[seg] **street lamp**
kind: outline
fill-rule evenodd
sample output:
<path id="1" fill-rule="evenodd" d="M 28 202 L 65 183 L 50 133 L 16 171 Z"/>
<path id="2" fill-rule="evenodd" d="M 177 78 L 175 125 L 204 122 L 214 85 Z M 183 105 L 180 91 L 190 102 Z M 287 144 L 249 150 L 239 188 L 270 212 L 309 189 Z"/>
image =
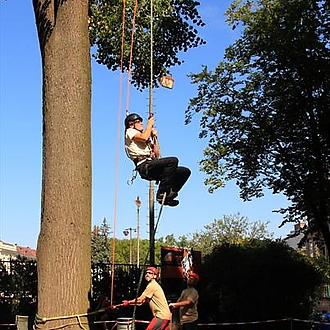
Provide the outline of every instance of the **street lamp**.
<path id="1" fill-rule="evenodd" d="M 129 264 L 132 264 L 132 231 L 136 232 L 136 230 L 137 229 L 129 227 L 131 228 L 126 228 L 123 232 L 125 236 L 129 235 L 130 242 L 129 257 Z"/>

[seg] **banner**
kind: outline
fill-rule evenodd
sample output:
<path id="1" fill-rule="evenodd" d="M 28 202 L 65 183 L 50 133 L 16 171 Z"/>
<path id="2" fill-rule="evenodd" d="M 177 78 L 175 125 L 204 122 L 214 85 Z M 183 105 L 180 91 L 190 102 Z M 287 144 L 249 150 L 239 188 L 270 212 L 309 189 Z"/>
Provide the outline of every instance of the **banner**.
<path id="1" fill-rule="evenodd" d="M 201 264 L 201 252 L 190 249 L 185 249 L 181 248 L 161 246 L 161 277 L 165 279 L 173 278 L 180 279 L 186 278 L 190 271 L 199 272 Z"/>

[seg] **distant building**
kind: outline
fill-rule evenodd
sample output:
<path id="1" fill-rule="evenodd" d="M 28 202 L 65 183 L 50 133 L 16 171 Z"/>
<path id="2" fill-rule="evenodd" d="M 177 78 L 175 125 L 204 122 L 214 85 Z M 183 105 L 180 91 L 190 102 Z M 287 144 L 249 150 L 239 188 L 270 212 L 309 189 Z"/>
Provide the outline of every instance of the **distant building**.
<path id="1" fill-rule="evenodd" d="M 11 259 L 15 259 L 17 256 L 17 245 L 15 244 L 7 243 L 0 240 L 0 260 L 4 261 L 8 261 Z"/>
<path id="2" fill-rule="evenodd" d="M 284 240 L 286 241 L 288 245 L 294 249 L 302 252 L 308 256 L 313 258 L 322 255 L 329 258 L 329 252 L 324 244 L 323 245 L 317 244 L 318 240 L 318 234 L 308 234 L 305 240 L 304 244 L 300 244 L 305 235 L 305 233 L 308 227 L 307 222 L 300 222 L 294 226 L 294 230 L 290 232 Z M 325 312 L 330 313 L 330 283 L 326 283 L 323 287 L 322 297 L 321 297 L 318 308 L 320 312 Z"/>
<path id="3" fill-rule="evenodd" d="M 284 240 L 286 241 L 289 246 L 296 250 L 300 250 L 310 257 L 315 257 L 321 255 L 325 255 L 323 256 L 329 257 L 329 252 L 324 244 L 321 246 L 318 242 L 318 237 L 317 233 L 313 234 L 308 234 L 304 243 L 299 247 L 301 241 L 305 235 L 308 228 L 307 222 L 302 222 L 294 225 L 294 230 L 290 232 Z"/>
<path id="4" fill-rule="evenodd" d="M 36 259 L 36 250 L 26 247 L 18 246 L 17 244 L 7 243 L 0 240 L 0 260 L 4 261 L 8 261 L 14 259 L 15 259 L 19 256 L 24 257 L 28 259 Z"/>

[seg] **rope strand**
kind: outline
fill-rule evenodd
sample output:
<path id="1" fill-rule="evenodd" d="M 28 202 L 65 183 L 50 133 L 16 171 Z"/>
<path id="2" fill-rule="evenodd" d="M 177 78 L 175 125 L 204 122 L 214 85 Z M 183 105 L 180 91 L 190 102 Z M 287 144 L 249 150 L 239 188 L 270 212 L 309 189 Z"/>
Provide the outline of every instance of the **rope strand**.
<path id="1" fill-rule="evenodd" d="M 120 68 L 119 91 L 119 102 L 117 119 L 117 137 L 116 160 L 116 172 L 115 191 L 114 200 L 113 231 L 112 254 L 111 282 L 110 304 L 113 304 L 113 297 L 114 279 L 115 271 L 114 266 L 115 262 L 116 238 L 116 230 L 117 208 L 119 165 L 120 144 L 121 136 L 121 119 L 122 107 L 123 89 L 122 91 L 123 81 L 124 55 L 125 49 L 125 35 L 126 13 L 126 0 L 123 0 L 122 23 L 121 47 L 120 62 Z M 130 94 L 130 79 L 132 63 L 134 38 L 135 26 L 136 13 L 137 13 L 138 0 L 136 0 L 135 3 L 133 16 L 131 37 L 130 48 L 130 53 L 128 73 L 127 86 L 126 111 L 127 116 Z"/>
<path id="2" fill-rule="evenodd" d="M 121 49 L 120 60 L 120 67 L 119 90 L 119 101 L 117 119 L 117 136 L 116 159 L 116 170 L 115 191 L 114 198 L 113 231 L 112 252 L 111 275 L 110 301 L 110 303 L 113 304 L 113 294 L 114 282 L 115 270 L 114 266 L 115 260 L 116 223 L 117 215 L 117 205 L 118 183 L 118 174 L 119 170 L 118 169 L 119 159 L 120 137 L 120 122 L 122 107 L 122 97 L 123 67 L 124 52 L 125 28 L 126 6 L 126 0 L 123 0 L 122 23 Z"/>
<path id="3" fill-rule="evenodd" d="M 138 4 L 138 0 L 136 0 L 135 3 L 133 16 L 132 25 L 131 37 L 130 50 L 129 64 L 128 68 L 127 83 L 127 88 L 126 107 L 126 115 L 128 115 L 129 111 L 130 90 L 131 84 L 132 65 L 133 53 L 134 36 L 135 30 L 135 23 L 137 11 Z"/>

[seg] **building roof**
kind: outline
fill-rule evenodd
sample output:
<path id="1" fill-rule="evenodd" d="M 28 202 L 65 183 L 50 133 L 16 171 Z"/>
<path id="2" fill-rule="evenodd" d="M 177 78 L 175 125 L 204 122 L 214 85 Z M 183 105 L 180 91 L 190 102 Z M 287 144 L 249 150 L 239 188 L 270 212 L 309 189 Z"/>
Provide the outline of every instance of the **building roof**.
<path id="1" fill-rule="evenodd" d="M 30 259 L 36 259 L 36 250 L 33 249 L 28 247 L 19 246 L 15 244 L 4 242 L 0 239 L 0 259 L 3 260 L 8 260 L 14 258 L 14 259 L 18 256 L 24 257 Z"/>
<path id="2" fill-rule="evenodd" d="M 17 246 L 17 253 L 21 256 L 25 257 L 29 259 L 35 259 L 36 257 L 36 250 L 32 249 L 28 247 Z"/>

